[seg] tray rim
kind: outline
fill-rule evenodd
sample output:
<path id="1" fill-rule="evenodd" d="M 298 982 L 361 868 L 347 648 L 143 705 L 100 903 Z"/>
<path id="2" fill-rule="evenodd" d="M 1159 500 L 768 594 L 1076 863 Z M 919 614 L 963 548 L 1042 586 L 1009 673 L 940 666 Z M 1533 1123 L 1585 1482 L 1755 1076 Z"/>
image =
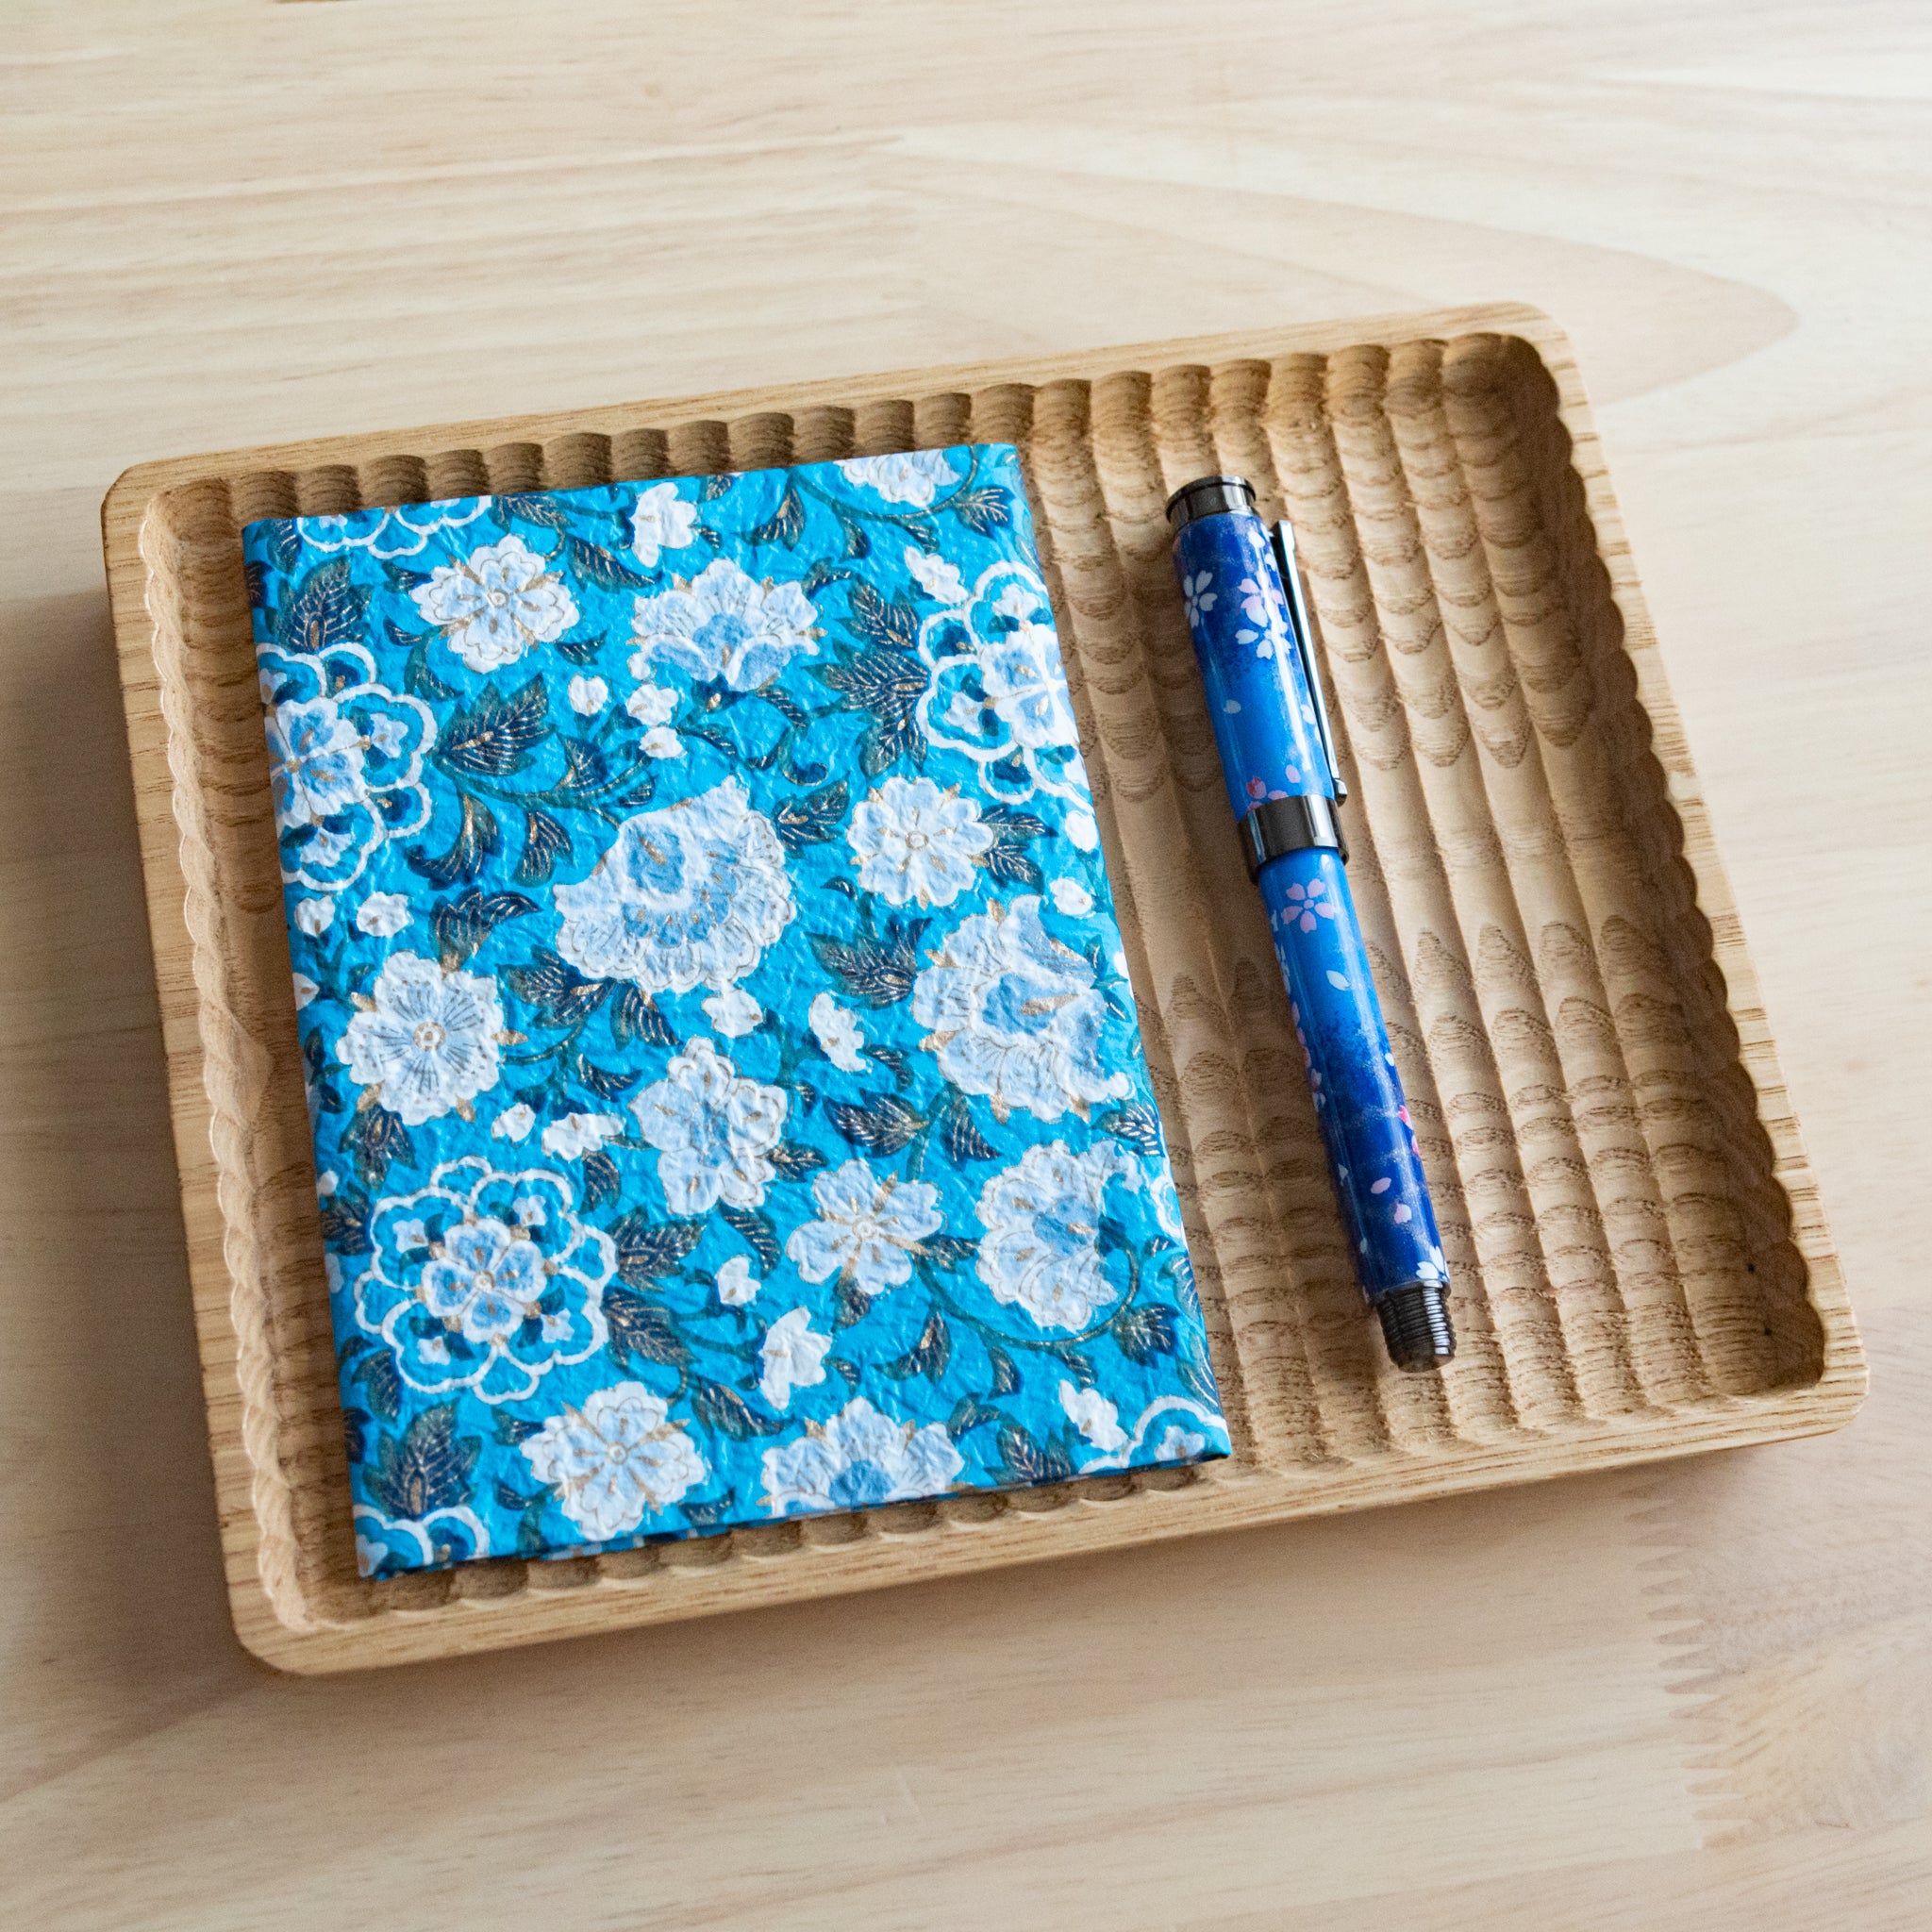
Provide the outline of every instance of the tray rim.
<path id="1" fill-rule="evenodd" d="M 1848 1423 L 1865 1395 L 1867 1371 L 1840 1264 L 1777 1058 L 1757 983 L 1568 337 L 1548 314 L 1524 304 L 1492 303 L 658 397 L 604 406 L 356 432 L 143 462 L 122 473 L 102 501 L 103 541 L 136 800 L 136 813 L 226 1576 L 237 1636 L 251 1653 L 277 1669 L 306 1674 L 405 1662 L 864 1589 L 1165 1539 L 1495 1487 L 1828 1431 Z M 531 1581 L 504 1607 L 467 1598 L 347 1622 L 290 1624 L 276 1609 L 260 1576 L 256 1461 L 249 1451 L 211 1128 L 169 734 L 162 717 L 140 532 L 162 492 L 250 470 L 292 469 L 634 428 L 985 389 L 1003 382 L 1043 383 L 1478 333 L 1520 337 L 1548 369 L 1624 632 L 1704 915 L 1780 1185 L 1789 1195 L 1824 1349 L 1817 1381 L 1653 1416 L 1517 1433 L 1507 1441 L 1291 1474 L 1222 1464 L 1216 1476 L 1170 1493 L 1141 1491 L 1124 1516 L 1077 1491 L 1050 1510 L 1008 1509 L 996 1553 L 971 1527 L 793 1551 L 753 1596 L 701 1563 L 654 1572 L 649 1591 L 612 1581 L 583 1589 Z"/>

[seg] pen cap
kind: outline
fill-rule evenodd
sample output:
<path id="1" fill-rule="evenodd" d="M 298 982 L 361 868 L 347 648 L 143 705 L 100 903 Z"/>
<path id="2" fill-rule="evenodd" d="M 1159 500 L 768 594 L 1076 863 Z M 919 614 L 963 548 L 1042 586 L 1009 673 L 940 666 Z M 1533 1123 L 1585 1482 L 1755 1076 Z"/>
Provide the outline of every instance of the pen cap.
<path id="1" fill-rule="evenodd" d="M 1175 566 L 1232 808 L 1241 817 L 1267 799 L 1311 794 L 1333 797 L 1336 792 L 1319 732 L 1317 714 L 1295 644 L 1292 614 L 1274 555 L 1268 527 L 1254 510 L 1254 489 L 1239 476 L 1214 475 L 1196 479 L 1174 492 L 1166 510 L 1174 529 Z"/>

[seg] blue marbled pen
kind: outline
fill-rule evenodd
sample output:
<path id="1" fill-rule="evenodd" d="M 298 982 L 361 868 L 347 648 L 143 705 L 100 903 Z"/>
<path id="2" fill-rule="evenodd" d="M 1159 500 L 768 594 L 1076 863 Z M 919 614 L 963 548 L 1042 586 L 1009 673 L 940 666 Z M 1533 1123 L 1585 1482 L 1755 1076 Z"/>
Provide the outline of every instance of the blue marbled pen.
<path id="1" fill-rule="evenodd" d="M 1166 509 L 1174 529 L 1174 559 L 1226 783 L 1250 872 L 1264 900 L 1359 1278 L 1397 1368 L 1425 1373 L 1453 1358 L 1455 1343 L 1447 1305 L 1448 1277 L 1430 1197 L 1344 870 L 1346 851 L 1336 812 L 1345 798 L 1312 652 L 1312 629 L 1286 523 L 1270 529 L 1256 513 L 1254 489 L 1240 477 L 1214 475 L 1176 491 Z"/>

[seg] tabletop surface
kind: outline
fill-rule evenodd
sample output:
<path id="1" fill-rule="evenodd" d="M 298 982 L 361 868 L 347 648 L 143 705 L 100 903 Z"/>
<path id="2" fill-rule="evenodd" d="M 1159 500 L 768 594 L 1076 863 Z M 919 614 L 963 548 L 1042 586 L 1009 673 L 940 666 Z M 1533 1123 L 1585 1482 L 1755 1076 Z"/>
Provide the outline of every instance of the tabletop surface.
<path id="1" fill-rule="evenodd" d="M 1932 19 L 1902 3 L 1743 8 L 1717 0 L 1169 4 L 799 5 L 760 10 L 596 0 L 551 9 L 491 0 L 16 0 L 0 27 L 0 1918 L 45 1927 L 574 1926 L 800 1928 L 1740 1928 L 1919 1926 L 1932 1878 L 1932 1440 L 1922 1420 L 1932 1339 L 1914 1220 L 1932 1138 L 1916 1083 L 1930 1072 L 1928 657 L 1916 595 L 1932 466 Z M 281 1680 L 243 1657 L 226 1622 L 96 512 L 107 485 L 134 461 L 283 438 L 1502 298 L 1543 307 L 1574 338 L 1869 1346 L 1874 1393 L 1850 1430 L 1812 1442 L 343 1680 Z"/>

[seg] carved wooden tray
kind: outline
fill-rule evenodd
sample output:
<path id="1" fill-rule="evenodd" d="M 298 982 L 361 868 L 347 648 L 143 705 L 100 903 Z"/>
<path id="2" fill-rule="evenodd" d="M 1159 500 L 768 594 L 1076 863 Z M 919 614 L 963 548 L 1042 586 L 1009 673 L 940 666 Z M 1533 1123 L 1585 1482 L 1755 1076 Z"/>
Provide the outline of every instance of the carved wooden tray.
<path id="1" fill-rule="evenodd" d="M 242 1642 L 278 1667 L 319 1672 L 448 1655 L 1804 1434 L 1842 1424 L 1864 1391 L 1860 1346 L 1567 342 L 1544 316 L 1507 306 L 320 441 L 142 466 L 121 477 L 103 508 L 229 1585 Z M 249 518 L 897 451 L 978 440 L 1021 445 L 1236 1450 L 1229 1462 L 767 1526 L 603 1557 L 485 1563 L 371 1584 L 358 1578 L 239 531 Z M 1352 871 L 1452 1263 L 1461 1355 L 1440 1380 L 1390 1371 L 1353 1281 L 1262 910 L 1243 874 L 1170 563 L 1163 500 L 1178 482 L 1215 468 L 1249 475 L 1267 513 L 1291 512 L 1313 585 L 1351 786 Z"/>

